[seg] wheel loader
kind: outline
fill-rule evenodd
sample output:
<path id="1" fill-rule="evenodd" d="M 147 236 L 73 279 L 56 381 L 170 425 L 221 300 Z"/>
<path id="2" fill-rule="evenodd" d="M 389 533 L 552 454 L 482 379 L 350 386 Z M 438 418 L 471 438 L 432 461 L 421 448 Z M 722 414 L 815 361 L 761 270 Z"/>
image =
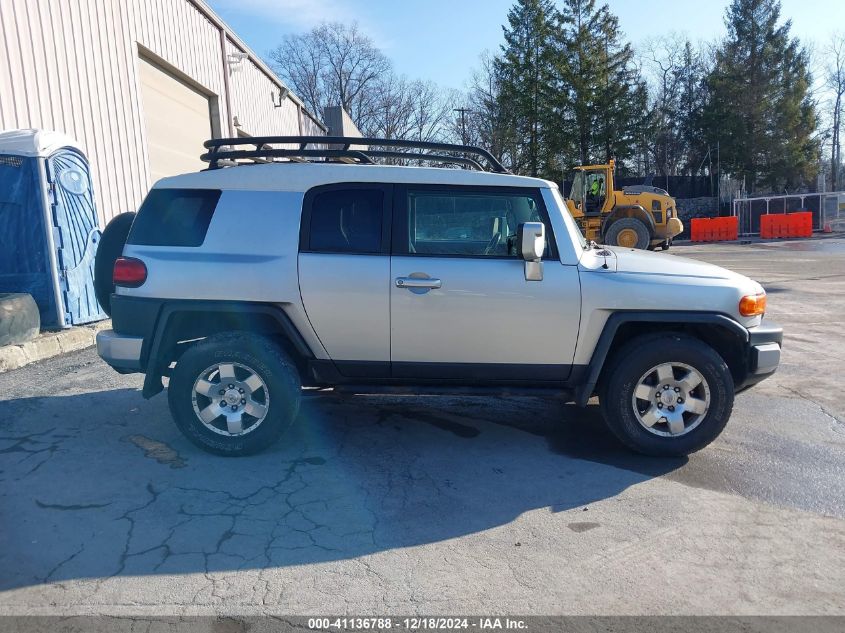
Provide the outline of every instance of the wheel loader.
<path id="1" fill-rule="evenodd" d="M 575 168 L 572 179 L 573 183 L 566 201 L 567 207 L 587 239 L 613 246 L 653 250 L 659 247 L 665 250 L 671 245 L 672 239 L 683 231 L 683 224 L 677 216 L 675 200 L 665 190 L 647 185 L 628 186 L 620 190 L 614 190 L 614 161 L 610 160 L 609 164 L 581 166 Z"/>

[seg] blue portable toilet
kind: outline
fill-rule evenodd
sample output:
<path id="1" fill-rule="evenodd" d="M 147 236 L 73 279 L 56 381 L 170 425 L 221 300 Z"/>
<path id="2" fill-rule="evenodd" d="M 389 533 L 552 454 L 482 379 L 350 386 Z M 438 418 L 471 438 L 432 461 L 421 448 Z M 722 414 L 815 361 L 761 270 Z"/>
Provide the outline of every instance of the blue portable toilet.
<path id="1" fill-rule="evenodd" d="M 89 163 L 78 144 L 72 139 L 60 133 L 43 130 L 13 130 L 0 132 L 0 292 L 23 292 L 31 294 L 39 307 L 42 325 L 63 328 L 108 318 L 97 302 L 94 290 L 94 260 L 101 233 L 92 187 Z"/>

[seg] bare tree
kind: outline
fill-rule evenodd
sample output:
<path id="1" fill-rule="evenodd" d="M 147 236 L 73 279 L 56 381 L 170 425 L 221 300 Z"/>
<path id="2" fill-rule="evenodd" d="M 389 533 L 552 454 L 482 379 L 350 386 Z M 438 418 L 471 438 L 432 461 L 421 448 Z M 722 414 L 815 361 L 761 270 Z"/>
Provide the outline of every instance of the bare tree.
<path id="1" fill-rule="evenodd" d="M 321 117 L 325 107 L 340 105 L 346 110 L 359 128 L 365 128 L 376 111 L 375 85 L 391 72 L 390 62 L 370 38 L 361 32 L 357 24 L 323 23 L 307 33 L 287 36 L 281 44 L 270 53 L 270 64 L 302 99 L 310 110 Z"/>
<path id="2" fill-rule="evenodd" d="M 367 123 L 362 129 L 365 135 L 389 139 L 404 138 L 411 132 L 414 107 L 411 86 L 404 76 L 398 76 L 392 73 L 380 79 L 378 83 L 373 86 L 373 113 Z"/>
<path id="3" fill-rule="evenodd" d="M 654 133 L 650 147 L 652 160 L 662 176 L 675 175 L 682 160 L 681 130 L 678 124 L 679 113 L 678 109 L 683 67 L 683 45 L 679 46 L 678 37 L 670 36 L 650 40 L 646 43 L 643 62 L 653 78 L 651 99 L 653 111 Z"/>
<path id="4" fill-rule="evenodd" d="M 456 91 L 444 91 L 433 82 L 417 80 L 411 83 L 411 95 L 413 107 L 411 133 L 414 140 L 427 141 L 444 141 L 448 139 L 453 105 L 457 100 Z"/>
<path id="5" fill-rule="evenodd" d="M 832 190 L 836 192 L 839 188 L 839 178 L 841 170 L 841 137 L 843 109 L 845 109 L 845 104 L 842 99 L 845 95 L 845 34 L 838 32 L 833 34 L 830 42 L 826 49 L 826 56 L 828 60 L 825 70 L 825 87 L 830 92 L 831 108 L 831 176 Z"/>
<path id="6" fill-rule="evenodd" d="M 473 71 L 468 90 L 460 105 L 467 108 L 465 131 L 458 129 L 459 122 L 457 118 L 453 119 L 453 138 L 461 138 L 461 134 L 465 133 L 467 143 L 486 148 L 498 159 L 507 165 L 513 165 L 513 145 L 515 132 L 507 123 L 503 110 L 505 102 L 502 97 L 500 80 L 496 71 L 496 59 L 489 51 L 485 51 L 480 58 L 478 67 Z"/>
<path id="7" fill-rule="evenodd" d="M 417 80 L 410 81 L 405 77 L 391 73 L 383 77 L 374 88 L 374 112 L 367 125 L 362 130 L 366 136 L 394 139 L 399 138 L 427 141 L 442 141 L 449 137 L 449 116 L 451 112 L 450 97 L 432 82 Z M 385 160 L 389 164 L 407 164 L 407 160 L 396 158 Z"/>

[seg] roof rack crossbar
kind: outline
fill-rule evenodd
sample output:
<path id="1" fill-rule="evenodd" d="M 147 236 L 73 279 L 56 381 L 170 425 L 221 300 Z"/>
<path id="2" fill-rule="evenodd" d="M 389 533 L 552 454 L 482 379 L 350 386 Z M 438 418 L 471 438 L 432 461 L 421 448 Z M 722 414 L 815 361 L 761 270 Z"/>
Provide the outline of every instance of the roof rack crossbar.
<path id="1" fill-rule="evenodd" d="M 367 154 L 357 150 L 285 149 L 262 149 L 260 150 L 228 150 L 208 153 L 201 155 L 200 159 L 210 163 L 210 169 L 216 169 L 218 161 L 244 159 L 285 158 L 293 160 L 297 158 L 353 158 L 364 164 L 375 164 Z M 264 160 L 260 162 L 273 162 Z"/>
<path id="2" fill-rule="evenodd" d="M 436 160 L 445 161 L 443 157 L 448 157 L 450 162 L 466 164 L 484 170 L 477 158 L 482 160 L 489 166 L 489 170 L 498 173 L 508 173 L 507 169 L 489 152 L 483 148 L 465 145 L 403 139 L 388 139 L 368 137 L 316 136 L 265 136 L 260 137 L 226 138 L 208 140 L 203 144 L 210 151 L 202 156 L 202 160 L 209 162 L 211 170 L 218 167 L 217 161 L 222 159 L 262 157 L 290 157 L 292 154 L 266 154 L 262 152 L 290 152 L 295 150 L 263 149 L 264 145 L 283 144 L 300 145 L 300 152 L 319 152 L 319 154 L 296 154 L 300 156 L 335 158 L 342 157 L 329 152 L 357 152 L 361 154 L 353 157 L 366 163 L 360 156 L 396 157 L 400 154 L 407 158 L 422 159 L 433 156 L 437 156 Z M 376 153 L 389 150 L 350 149 L 351 146 L 372 146 L 386 148 L 414 149 L 457 154 L 457 157 L 449 155 L 402 152 L 396 152 L 396 156 L 379 155 Z M 256 150 L 236 150 L 228 148 L 243 145 L 254 145 Z M 453 160 L 467 154 L 476 156 L 470 164 L 464 160 Z M 320 145 L 325 149 L 304 149 L 309 145 Z M 331 146 L 342 146 L 342 150 L 331 148 Z M 354 158 L 344 154 L 344 158 Z"/>
<path id="3" fill-rule="evenodd" d="M 377 158 L 398 158 L 414 160 L 423 160 L 437 162 L 461 164 L 470 166 L 479 171 L 485 171 L 481 164 L 472 158 L 442 154 L 437 154 L 410 152 L 393 151 L 371 150 L 367 150 L 366 155 Z"/>
<path id="4" fill-rule="evenodd" d="M 203 154 L 200 159 L 213 163 L 227 161 L 227 165 L 238 159 L 250 159 L 255 162 L 266 163 L 273 163 L 268 158 L 284 158 L 297 162 L 302 162 L 301 158 L 320 158 L 353 159 L 362 164 L 374 164 L 372 158 L 395 158 L 467 165 L 479 171 L 484 171 L 483 167 L 475 160 L 467 157 L 411 152 L 372 150 L 365 152 L 354 150 L 310 150 L 288 149 L 268 149 L 255 151 L 245 150 L 232 150 L 219 152 L 212 157 L 211 153 Z"/>

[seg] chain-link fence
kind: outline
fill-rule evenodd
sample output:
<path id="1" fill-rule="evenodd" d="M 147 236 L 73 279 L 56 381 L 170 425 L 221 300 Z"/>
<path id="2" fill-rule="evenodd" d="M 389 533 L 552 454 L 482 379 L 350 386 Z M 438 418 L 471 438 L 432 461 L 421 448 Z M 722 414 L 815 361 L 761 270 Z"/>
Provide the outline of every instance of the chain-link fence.
<path id="1" fill-rule="evenodd" d="M 749 236 L 758 235 L 760 231 L 760 216 L 768 214 L 783 214 L 809 210 L 813 215 L 813 229 L 819 231 L 832 231 L 845 230 L 845 192 L 832 192 L 830 193 L 814 193 L 733 199 L 731 215 L 738 216 L 739 236 Z"/>

